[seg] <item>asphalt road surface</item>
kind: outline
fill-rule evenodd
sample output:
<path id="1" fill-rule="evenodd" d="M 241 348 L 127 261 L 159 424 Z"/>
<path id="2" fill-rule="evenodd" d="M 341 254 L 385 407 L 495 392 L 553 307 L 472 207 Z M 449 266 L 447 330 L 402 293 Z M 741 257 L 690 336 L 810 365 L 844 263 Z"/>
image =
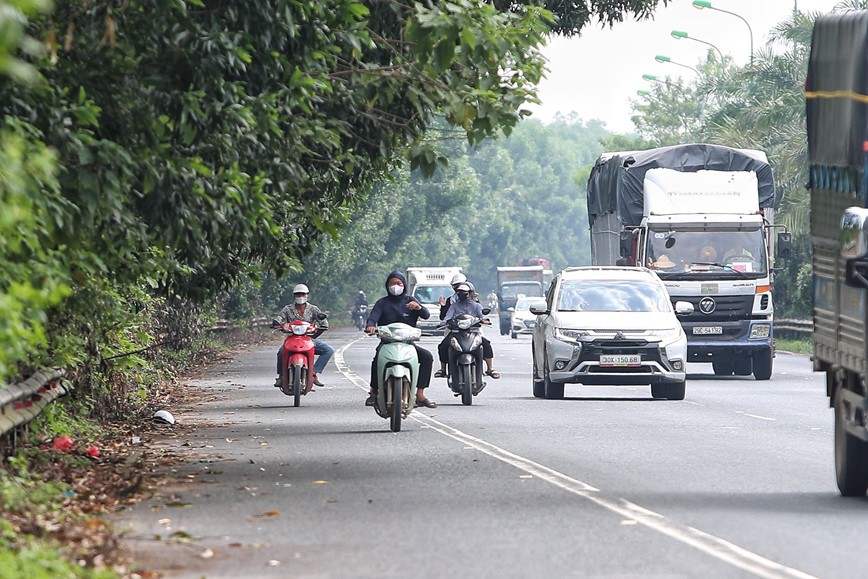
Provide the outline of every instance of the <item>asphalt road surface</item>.
<path id="1" fill-rule="evenodd" d="M 214 366 L 205 377 L 190 384 L 204 392 L 201 404 L 172 410 L 180 424 L 203 424 L 186 435 L 167 435 L 160 445 L 189 459 L 172 472 L 176 482 L 112 521 L 128 529 L 127 544 L 144 566 L 174 577 L 808 577 L 861 578 L 868 575 L 868 499 L 841 499 L 834 484 L 832 418 L 822 375 L 813 373 L 808 358 L 779 352 L 772 381 L 759 382 L 750 377 L 714 378 L 710 365 L 690 365 L 685 401 L 652 400 L 649 386 L 567 387 L 565 401 L 543 400 L 532 397 L 530 336 L 512 340 L 489 329 L 502 379 L 492 380 L 469 408 L 461 405 L 441 379 L 433 379 L 429 394 L 439 407 L 414 411 L 397 434 L 364 401 L 375 340 L 348 328 L 323 335 L 339 351 L 321 378 L 327 385 L 305 396 L 299 409 L 273 385 L 275 353 L 281 338 Z M 434 352 L 437 337 L 421 342 Z"/>

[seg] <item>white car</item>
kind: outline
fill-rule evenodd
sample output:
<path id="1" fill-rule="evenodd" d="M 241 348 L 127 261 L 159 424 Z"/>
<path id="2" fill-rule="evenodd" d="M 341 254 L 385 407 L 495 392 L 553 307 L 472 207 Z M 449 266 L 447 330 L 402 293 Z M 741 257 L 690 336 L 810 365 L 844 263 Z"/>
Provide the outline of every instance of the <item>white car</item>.
<path id="1" fill-rule="evenodd" d="M 511 313 L 510 332 L 511 338 L 516 339 L 519 334 L 532 334 L 537 315 L 530 311 L 530 306 L 545 307 L 545 302 L 543 298 L 537 297 L 519 297 L 514 308 L 508 308 Z"/>
<path id="2" fill-rule="evenodd" d="M 568 267 L 554 278 L 544 306 L 530 308 L 538 316 L 533 333 L 533 392 L 535 397 L 563 399 L 565 383 L 593 385 L 650 385 L 652 397 L 679 400 L 685 397 L 687 349 L 687 338 L 676 315 L 688 315 L 693 312 L 692 303 L 678 301 L 674 310 L 665 286 L 654 272 L 642 267 Z"/>

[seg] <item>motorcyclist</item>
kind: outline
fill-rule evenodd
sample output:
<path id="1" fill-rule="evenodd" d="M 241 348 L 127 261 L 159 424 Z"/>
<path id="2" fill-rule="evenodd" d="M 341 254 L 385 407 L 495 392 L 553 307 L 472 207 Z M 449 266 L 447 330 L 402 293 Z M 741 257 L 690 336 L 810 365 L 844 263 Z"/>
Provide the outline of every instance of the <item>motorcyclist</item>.
<path id="1" fill-rule="evenodd" d="M 359 310 L 360 306 L 365 305 L 365 306 L 369 305 L 365 292 L 360 289 L 356 297 L 354 306 L 357 311 Z"/>
<path id="2" fill-rule="evenodd" d="M 477 317 L 482 317 L 482 308 L 477 299 L 475 288 L 472 283 L 465 279 L 456 281 L 457 275 L 452 279 L 455 292 L 449 299 L 441 298 L 440 303 L 441 307 L 440 320 L 448 320 L 457 315 L 470 312 L 461 311 L 455 314 L 452 306 L 459 302 L 468 301 L 478 306 L 478 314 L 474 313 Z M 493 367 L 493 349 L 490 341 L 482 335 L 483 358 L 486 366 L 486 375 L 494 379 L 500 379 L 500 374 Z M 438 356 L 440 363 L 440 369 L 433 375 L 437 377 L 446 377 L 446 369 L 448 362 L 450 335 L 448 331 L 438 346 Z M 465 304 L 462 308 L 472 307 Z"/>
<path id="3" fill-rule="evenodd" d="M 314 384 L 318 386 L 324 385 L 318 378 L 334 354 L 334 348 L 317 337 L 329 328 L 327 319 L 320 320 L 319 316 L 322 312 L 316 305 L 308 303 L 309 289 L 305 284 L 297 284 L 293 289 L 294 303 L 286 305 L 280 312 L 276 319 L 282 324 L 299 320 L 311 323 L 319 327 L 313 336 L 317 358 L 314 363 Z M 278 376 L 275 382 L 276 387 L 281 386 L 282 360 L 282 346 L 277 353 L 277 368 Z"/>
<path id="4" fill-rule="evenodd" d="M 400 271 L 394 270 L 388 276 L 386 282 L 387 295 L 376 302 L 370 312 L 366 323 L 365 332 L 370 335 L 375 335 L 377 331 L 377 326 L 400 322 L 415 327 L 419 317 L 427 320 L 430 316 L 429 311 L 413 297 L 406 294 L 406 279 Z M 424 391 L 430 384 L 431 374 L 433 363 L 433 355 L 427 350 L 413 343 L 418 356 L 419 366 L 419 376 L 417 382 L 417 389 L 416 406 L 436 408 L 436 403 L 426 397 Z M 370 393 L 366 401 L 366 406 L 373 406 L 376 402 L 378 388 L 377 371 L 377 359 L 382 342 L 378 346 L 371 367 Z"/>

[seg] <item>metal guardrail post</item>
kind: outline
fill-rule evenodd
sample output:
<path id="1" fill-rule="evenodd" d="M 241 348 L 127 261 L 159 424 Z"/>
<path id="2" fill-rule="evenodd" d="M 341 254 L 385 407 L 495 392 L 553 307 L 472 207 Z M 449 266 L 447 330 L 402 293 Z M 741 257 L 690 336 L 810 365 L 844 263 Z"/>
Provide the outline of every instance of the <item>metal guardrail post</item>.
<path id="1" fill-rule="evenodd" d="M 60 378 L 65 374 L 64 370 L 57 369 L 53 370 L 45 370 L 38 372 L 23 382 L 14 384 L 0 389 L 0 438 L 19 427 L 28 423 L 34 418 L 50 403 L 72 390 L 72 385 L 61 384 Z"/>

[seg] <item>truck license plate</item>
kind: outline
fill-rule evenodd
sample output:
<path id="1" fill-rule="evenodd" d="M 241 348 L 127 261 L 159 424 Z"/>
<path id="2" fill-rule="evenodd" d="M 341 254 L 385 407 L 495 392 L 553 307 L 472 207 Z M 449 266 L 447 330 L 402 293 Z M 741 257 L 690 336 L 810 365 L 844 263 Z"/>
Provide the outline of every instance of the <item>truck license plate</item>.
<path id="1" fill-rule="evenodd" d="M 694 326 L 691 332 L 695 335 L 718 335 L 723 333 L 721 326 Z"/>
<path id="2" fill-rule="evenodd" d="M 614 366 L 638 366 L 641 362 L 641 355 L 600 355 L 600 365 L 609 367 Z"/>

